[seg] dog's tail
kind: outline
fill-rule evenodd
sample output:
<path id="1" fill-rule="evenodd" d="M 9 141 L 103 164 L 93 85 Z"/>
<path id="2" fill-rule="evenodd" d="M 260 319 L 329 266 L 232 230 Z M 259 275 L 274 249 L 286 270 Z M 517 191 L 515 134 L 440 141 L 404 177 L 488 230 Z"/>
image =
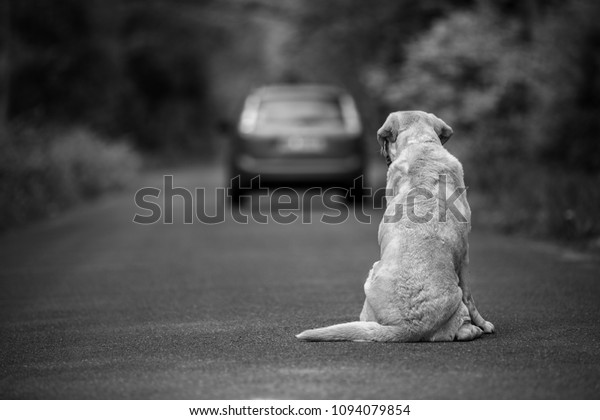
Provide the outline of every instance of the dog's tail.
<path id="1" fill-rule="evenodd" d="M 386 326 L 373 322 L 355 321 L 317 329 L 307 330 L 297 335 L 296 338 L 305 341 L 361 341 L 384 342 L 401 342 L 418 341 L 421 337 L 407 328 L 399 326 Z"/>

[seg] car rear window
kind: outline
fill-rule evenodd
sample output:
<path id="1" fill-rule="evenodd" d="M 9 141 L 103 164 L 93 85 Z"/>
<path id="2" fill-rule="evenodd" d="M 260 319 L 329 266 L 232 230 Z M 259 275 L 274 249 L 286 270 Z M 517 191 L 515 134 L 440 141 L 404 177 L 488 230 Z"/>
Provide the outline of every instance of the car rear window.
<path id="1" fill-rule="evenodd" d="M 271 128 L 283 126 L 288 127 L 312 127 L 335 128 L 343 128 L 344 124 L 342 112 L 338 99 L 306 98 L 299 98 L 297 99 L 266 99 L 262 101 L 259 107 L 258 112 L 257 124 L 258 128 Z"/>

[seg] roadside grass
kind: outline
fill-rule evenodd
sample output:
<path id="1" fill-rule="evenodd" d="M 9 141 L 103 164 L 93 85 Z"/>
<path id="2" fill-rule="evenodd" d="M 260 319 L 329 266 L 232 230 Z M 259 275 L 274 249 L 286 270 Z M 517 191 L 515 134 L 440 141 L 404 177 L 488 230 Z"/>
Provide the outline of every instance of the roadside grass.
<path id="1" fill-rule="evenodd" d="M 27 129 L 12 129 L 0 139 L 0 230 L 5 230 L 32 220 L 48 216 L 84 200 L 96 197 L 108 191 L 124 188 L 132 181 L 141 164 L 141 158 L 125 141 L 111 142 L 86 128 L 72 128 L 67 130 Z"/>
<path id="2" fill-rule="evenodd" d="M 565 171 L 542 164 L 506 159 L 497 159 L 493 161 L 475 162 L 468 160 L 464 163 L 470 204 L 473 211 L 473 225 L 489 228 L 507 233 L 521 234 L 552 239 L 596 247 L 600 246 L 600 176 Z"/>

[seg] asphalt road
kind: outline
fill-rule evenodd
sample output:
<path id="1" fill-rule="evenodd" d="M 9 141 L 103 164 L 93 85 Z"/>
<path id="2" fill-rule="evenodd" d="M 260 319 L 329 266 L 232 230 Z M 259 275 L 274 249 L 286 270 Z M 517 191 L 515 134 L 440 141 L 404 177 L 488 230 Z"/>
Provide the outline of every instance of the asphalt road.
<path id="1" fill-rule="evenodd" d="M 0 394 L 1 398 L 118 399 L 307 399 L 455 399 L 563 399 L 600 397 L 600 262 L 596 257 L 570 251 L 554 245 L 484 233 L 476 225 L 471 236 L 472 289 L 482 315 L 494 323 L 498 332 L 472 342 L 391 344 L 369 343 L 309 343 L 297 341 L 293 335 L 307 328 L 356 319 L 362 307 L 362 283 L 378 253 L 376 234 L 380 213 L 374 211 L 371 225 L 351 219 L 337 226 L 320 223 L 324 208 L 312 210 L 312 224 L 236 223 L 229 218 L 222 225 L 184 224 L 179 216 L 173 224 L 139 225 L 131 222 L 136 211 L 132 191 L 104 198 L 56 217 L 0 236 Z M 176 186 L 206 186 L 210 190 L 223 181 L 219 172 L 189 169 L 175 173 Z M 141 185 L 159 185 L 161 176 L 155 172 L 142 180 Z"/>

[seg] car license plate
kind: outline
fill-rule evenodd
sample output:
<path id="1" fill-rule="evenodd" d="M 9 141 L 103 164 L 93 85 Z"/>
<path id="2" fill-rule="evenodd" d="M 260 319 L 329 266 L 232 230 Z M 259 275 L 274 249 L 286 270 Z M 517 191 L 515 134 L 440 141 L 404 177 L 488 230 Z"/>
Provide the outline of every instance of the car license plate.
<path id="1" fill-rule="evenodd" d="M 281 152 L 288 153 L 311 153 L 320 152 L 324 150 L 326 145 L 323 139 L 310 137 L 291 137 L 284 139 L 280 144 L 279 148 Z"/>

